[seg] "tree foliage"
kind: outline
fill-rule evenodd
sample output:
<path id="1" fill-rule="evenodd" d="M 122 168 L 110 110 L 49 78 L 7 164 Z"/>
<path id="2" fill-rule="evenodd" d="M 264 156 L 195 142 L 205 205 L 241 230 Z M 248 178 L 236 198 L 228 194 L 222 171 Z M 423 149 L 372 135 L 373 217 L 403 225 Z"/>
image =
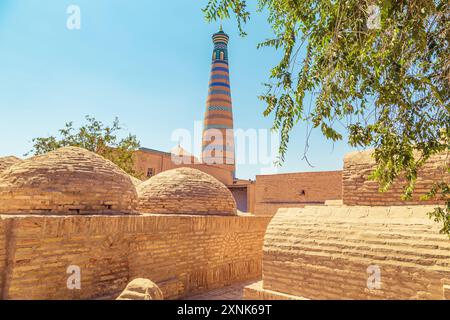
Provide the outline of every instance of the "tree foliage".
<path id="1" fill-rule="evenodd" d="M 74 146 L 84 148 L 100 155 L 113 162 L 129 174 L 138 177 L 138 173 L 134 169 L 134 165 L 133 155 L 140 145 L 136 137 L 130 134 L 124 138 L 119 139 L 117 135 L 122 129 L 117 117 L 111 126 L 106 126 L 101 122 L 90 116 L 86 116 L 86 124 L 75 130 L 73 126 L 73 122 L 66 123 L 64 128 L 59 130 L 58 136 L 41 137 L 32 139 L 33 147 L 29 154 L 40 155 L 65 146 Z"/>
<path id="2" fill-rule="evenodd" d="M 259 0 L 258 12 L 267 11 L 269 24 L 275 36 L 261 43 L 258 47 L 273 47 L 283 51 L 281 61 L 271 71 L 266 93 L 259 98 L 267 104 L 263 115 L 274 115 L 274 128 L 281 131 L 279 162 L 283 163 L 292 128 L 301 120 L 320 130 L 326 138 L 335 141 L 343 139 L 343 132 L 348 133 L 348 143 L 354 147 L 373 147 L 377 166 L 370 178 L 379 182 L 381 192 L 387 190 L 399 175 L 403 175 L 407 182 L 404 188 L 404 198 L 410 198 L 413 192 L 418 169 L 432 154 L 450 151 L 450 3 L 445 0 Z M 234 15 L 237 19 L 239 29 L 244 36 L 243 26 L 250 18 L 246 0 L 210 0 L 204 11 L 207 20 L 212 21 Z M 429 216 L 444 224 L 442 232 L 450 234 L 450 197 L 448 181 L 438 181 L 429 194 L 428 198 L 439 197 L 448 204 L 445 208 L 438 208 Z M 374 6 L 378 11 L 375 17 L 379 24 L 372 24 Z"/>

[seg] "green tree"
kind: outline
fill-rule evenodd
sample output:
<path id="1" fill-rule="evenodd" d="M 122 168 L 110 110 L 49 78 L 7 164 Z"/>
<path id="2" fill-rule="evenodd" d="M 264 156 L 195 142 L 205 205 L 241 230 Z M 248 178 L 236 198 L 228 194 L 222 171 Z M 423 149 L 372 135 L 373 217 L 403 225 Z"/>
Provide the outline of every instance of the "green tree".
<path id="1" fill-rule="evenodd" d="M 343 139 L 343 132 L 348 133 L 348 143 L 355 147 L 373 147 L 377 166 L 370 178 L 379 182 L 381 192 L 387 190 L 398 176 L 404 176 L 407 182 L 404 187 L 404 199 L 410 198 L 413 192 L 418 170 L 432 154 L 450 151 L 450 3 L 446 0 L 258 0 L 258 12 L 268 12 L 268 22 L 273 32 L 273 38 L 263 41 L 257 47 L 272 47 L 283 51 L 281 61 L 272 68 L 266 93 L 259 98 L 266 103 L 264 115 L 274 115 L 274 128 L 281 131 L 281 143 L 279 153 L 279 163 L 283 163 L 292 128 L 300 121 L 305 122 L 312 128 L 319 128 L 326 138 L 335 141 Z M 243 27 L 250 17 L 246 0 L 210 0 L 203 12 L 208 22 L 235 16 L 242 36 L 246 36 Z M 447 203 L 446 207 L 437 209 L 429 215 L 444 225 L 441 231 L 450 235 L 450 187 L 443 177 L 430 191 L 428 198 L 439 197 Z"/>
<path id="2" fill-rule="evenodd" d="M 86 116 L 86 124 L 75 130 L 73 126 L 73 122 L 66 123 L 64 128 L 59 130 L 59 136 L 33 138 L 33 148 L 27 155 L 31 154 L 38 155 L 46 153 L 64 146 L 75 146 L 87 149 L 100 155 L 113 162 L 129 174 L 138 177 L 140 176 L 134 169 L 134 165 L 133 154 L 140 146 L 139 142 L 135 136 L 130 134 L 124 138 L 120 139 L 116 136 L 122 129 L 117 117 L 111 126 L 106 126 L 101 122 L 90 116 Z"/>

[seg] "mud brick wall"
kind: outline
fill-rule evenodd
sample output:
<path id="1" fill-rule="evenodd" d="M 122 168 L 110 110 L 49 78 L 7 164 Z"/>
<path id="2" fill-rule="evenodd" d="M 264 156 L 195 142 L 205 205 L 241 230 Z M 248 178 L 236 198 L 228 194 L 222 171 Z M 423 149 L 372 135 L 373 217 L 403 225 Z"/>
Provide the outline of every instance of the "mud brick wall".
<path id="1" fill-rule="evenodd" d="M 4 277 L 5 275 L 6 260 L 7 258 L 6 254 L 7 250 L 6 245 L 7 244 L 6 239 L 7 225 L 1 219 L 0 222 L 0 293 L 2 292 L 2 288 L 3 284 L 5 281 Z M 2 298 L 1 295 L 0 298 Z"/>
<path id="2" fill-rule="evenodd" d="M 269 292 L 273 291 L 284 294 L 311 299 L 443 299 L 445 285 L 450 285 L 450 242 L 447 235 L 438 234 L 441 225 L 429 219 L 427 214 L 434 206 L 394 206 L 388 207 L 340 206 L 308 206 L 301 209 L 280 209 L 269 224 L 265 238 L 263 260 L 263 289 Z M 381 286 L 378 290 L 367 286 L 370 274 L 366 269 L 372 265 L 379 266 Z"/>
<path id="3" fill-rule="evenodd" d="M 418 204 L 420 205 L 437 203 L 439 202 L 434 200 L 426 201 L 420 201 L 420 197 L 429 191 L 434 182 L 443 181 L 450 182 L 450 174 L 445 170 L 450 164 L 450 155 L 446 154 L 436 155 L 429 159 L 419 171 L 415 191 L 411 200 L 407 201 L 402 201 L 403 188 L 405 180 L 400 177 L 387 192 L 380 193 L 378 183 L 374 181 L 369 181 L 368 178 L 375 168 L 375 161 L 372 156 L 372 150 L 360 152 L 353 152 L 346 155 L 344 159 L 343 182 L 343 203 L 349 205 L 373 205 L 380 206 Z"/>
<path id="4" fill-rule="evenodd" d="M 251 216 L 236 216 L 232 217 L 210 216 L 147 215 L 137 216 L 0 216 L 0 298 L 5 299 L 93 299 L 115 298 L 126 286 L 128 282 L 137 277 L 147 278 L 157 283 L 163 292 L 166 299 L 172 299 L 250 279 L 257 279 L 261 277 L 262 246 L 268 218 Z M 81 290 L 71 290 L 67 289 L 67 268 L 71 265 L 79 266 L 81 270 Z"/>
<path id="5" fill-rule="evenodd" d="M 279 208 L 302 207 L 308 204 L 322 204 L 327 200 L 337 200 L 342 199 L 342 171 L 326 171 L 322 172 L 312 172 L 283 174 L 265 175 L 258 175 L 256 179 L 255 204 L 255 215 L 274 215 Z"/>

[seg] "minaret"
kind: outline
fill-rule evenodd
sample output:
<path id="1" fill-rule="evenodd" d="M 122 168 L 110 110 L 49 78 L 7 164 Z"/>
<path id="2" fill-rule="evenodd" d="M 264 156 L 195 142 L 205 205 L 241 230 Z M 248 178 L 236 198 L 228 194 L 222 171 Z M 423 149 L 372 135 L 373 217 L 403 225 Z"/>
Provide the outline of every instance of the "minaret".
<path id="1" fill-rule="evenodd" d="M 221 27 L 219 32 L 215 33 L 212 37 L 214 45 L 208 95 L 204 122 L 202 148 L 202 159 L 204 163 L 221 166 L 230 170 L 235 176 L 235 155 L 233 125 L 232 103 L 230 85 L 229 75 L 228 52 L 227 48 L 229 37 L 225 32 L 223 32 Z"/>

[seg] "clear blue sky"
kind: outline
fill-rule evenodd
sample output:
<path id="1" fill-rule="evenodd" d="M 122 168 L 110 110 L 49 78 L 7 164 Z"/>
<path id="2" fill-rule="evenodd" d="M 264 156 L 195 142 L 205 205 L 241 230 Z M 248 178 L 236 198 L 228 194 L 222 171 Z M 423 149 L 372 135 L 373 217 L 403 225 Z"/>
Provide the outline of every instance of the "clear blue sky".
<path id="1" fill-rule="evenodd" d="M 131 0 L 0 0 L 0 156 L 11 155 L 22 156 L 31 148 L 31 138 L 54 134 L 68 121 L 75 121 L 76 126 L 81 124 L 85 115 L 91 115 L 106 123 L 111 123 L 116 115 L 130 133 L 136 134 L 142 146 L 167 151 L 175 145 L 170 136 L 175 128 L 192 129 L 194 121 L 203 121 L 207 93 L 212 45 L 211 36 L 218 28 L 218 24 L 207 24 L 200 10 L 208 1 L 188 0 Z M 270 67 L 278 63 L 279 53 L 271 49 L 256 49 L 256 43 L 271 36 L 264 15 L 254 15 L 246 28 L 249 36 L 241 38 L 233 21 L 224 21 L 223 28 L 231 37 L 229 48 L 235 128 L 270 128 L 273 119 L 262 116 L 264 106 L 256 97 L 264 91 L 262 84 L 268 79 Z M 286 163 L 279 171 L 284 172 L 328 170 L 341 169 L 343 156 L 349 149 L 344 142 L 333 144 L 322 138 L 319 131 L 311 136 L 309 157 L 314 169 L 301 159 L 306 135 L 306 126 L 300 123 L 293 132 Z M 71 3 L 81 7 L 81 30 L 66 29 L 67 8 Z M 261 165 L 239 165 L 236 176 L 249 179 L 260 173 Z"/>

